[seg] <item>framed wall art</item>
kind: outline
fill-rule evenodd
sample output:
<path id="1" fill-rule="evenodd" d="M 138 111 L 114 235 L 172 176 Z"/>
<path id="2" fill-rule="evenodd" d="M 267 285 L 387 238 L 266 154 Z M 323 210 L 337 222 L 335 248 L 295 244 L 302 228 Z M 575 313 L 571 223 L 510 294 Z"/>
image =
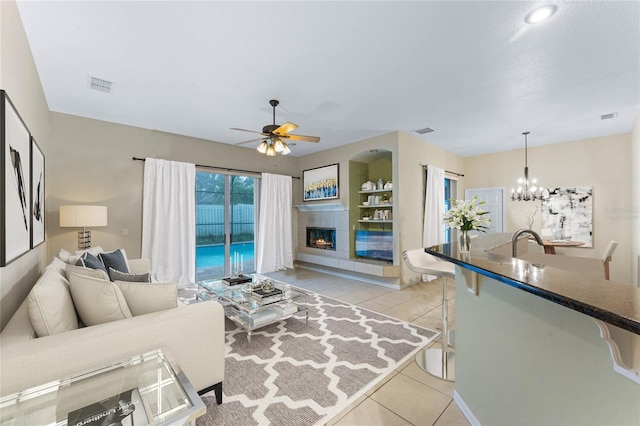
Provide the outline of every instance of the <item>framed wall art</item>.
<path id="1" fill-rule="evenodd" d="M 339 198 L 339 164 L 330 165 L 303 171 L 303 186 L 304 190 L 303 197 L 303 201 L 314 201 Z"/>
<path id="2" fill-rule="evenodd" d="M 43 154 L 32 135 L 31 140 L 31 231 L 31 249 L 44 242 L 45 238 L 45 198 L 44 194 L 45 188 L 45 159 Z"/>
<path id="3" fill-rule="evenodd" d="M 0 91 L 0 146 L 0 183 L 2 187 L 0 215 L 0 225 L 2 229 L 0 245 L 0 266 L 4 266 L 30 250 L 31 224 L 31 208 L 30 195 L 31 191 L 30 156 L 31 141 L 29 131 L 5 91 Z"/>
<path id="4" fill-rule="evenodd" d="M 563 188 L 549 188 L 550 194 L 549 198 L 542 201 L 542 223 L 541 232 L 544 239 L 546 235 L 558 241 L 575 241 L 585 243 L 579 247 L 593 247 L 593 187 L 565 187 Z"/>

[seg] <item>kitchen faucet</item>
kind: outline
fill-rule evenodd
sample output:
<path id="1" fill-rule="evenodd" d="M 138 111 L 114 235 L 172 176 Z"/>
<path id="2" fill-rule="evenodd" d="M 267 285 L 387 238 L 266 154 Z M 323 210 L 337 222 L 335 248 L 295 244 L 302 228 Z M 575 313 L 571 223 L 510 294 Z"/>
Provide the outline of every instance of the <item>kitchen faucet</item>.
<path id="1" fill-rule="evenodd" d="M 517 231 L 513 234 L 512 241 L 512 257 L 515 258 L 517 257 L 517 241 L 519 237 L 523 234 L 527 233 L 532 235 L 540 246 L 543 246 L 543 242 L 540 236 L 535 232 L 529 229 L 521 229 Z"/>

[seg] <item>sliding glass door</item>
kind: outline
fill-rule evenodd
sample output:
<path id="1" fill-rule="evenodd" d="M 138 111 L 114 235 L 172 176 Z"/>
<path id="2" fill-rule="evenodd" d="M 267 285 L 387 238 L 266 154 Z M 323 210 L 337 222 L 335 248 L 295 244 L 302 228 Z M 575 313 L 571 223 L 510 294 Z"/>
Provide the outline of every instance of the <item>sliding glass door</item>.
<path id="1" fill-rule="evenodd" d="M 254 247 L 256 210 L 255 205 L 255 177 L 197 171 L 196 176 L 196 280 L 200 281 L 218 278 L 238 272 L 250 273 L 255 272 Z"/>

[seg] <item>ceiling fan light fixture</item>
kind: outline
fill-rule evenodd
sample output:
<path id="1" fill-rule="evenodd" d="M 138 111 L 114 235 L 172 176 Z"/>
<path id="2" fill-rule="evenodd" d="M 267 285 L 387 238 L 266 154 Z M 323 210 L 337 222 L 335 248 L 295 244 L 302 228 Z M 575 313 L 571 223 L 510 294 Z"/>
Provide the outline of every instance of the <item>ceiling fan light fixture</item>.
<path id="1" fill-rule="evenodd" d="M 273 145 L 274 144 L 270 144 L 266 150 L 266 155 L 269 156 L 276 156 L 276 151 Z"/>
<path id="2" fill-rule="evenodd" d="M 287 155 L 292 152 L 291 151 L 291 150 L 286 143 L 283 143 L 284 147 L 283 151 L 280 153 L 283 155 Z"/>
<path id="3" fill-rule="evenodd" d="M 280 138 L 275 138 L 275 140 L 273 143 L 276 152 L 282 152 L 284 149 L 284 144 Z"/>
<path id="4" fill-rule="evenodd" d="M 261 154 L 265 154 L 267 151 L 268 145 L 266 141 L 262 141 L 262 143 L 257 147 L 257 151 L 261 153 Z"/>

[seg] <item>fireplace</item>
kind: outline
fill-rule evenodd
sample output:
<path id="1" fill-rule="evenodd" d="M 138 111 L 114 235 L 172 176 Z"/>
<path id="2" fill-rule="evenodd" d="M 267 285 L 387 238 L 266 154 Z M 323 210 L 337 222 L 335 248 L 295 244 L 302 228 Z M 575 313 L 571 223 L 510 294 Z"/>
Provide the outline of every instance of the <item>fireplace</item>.
<path id="1" fill-rule="evenodd" d="M 336 238 L 336 232 L 335 228 L 307 227 L 306 230 L 306 247 L 336 251 L 336 246 L 335 242 Z"/>

